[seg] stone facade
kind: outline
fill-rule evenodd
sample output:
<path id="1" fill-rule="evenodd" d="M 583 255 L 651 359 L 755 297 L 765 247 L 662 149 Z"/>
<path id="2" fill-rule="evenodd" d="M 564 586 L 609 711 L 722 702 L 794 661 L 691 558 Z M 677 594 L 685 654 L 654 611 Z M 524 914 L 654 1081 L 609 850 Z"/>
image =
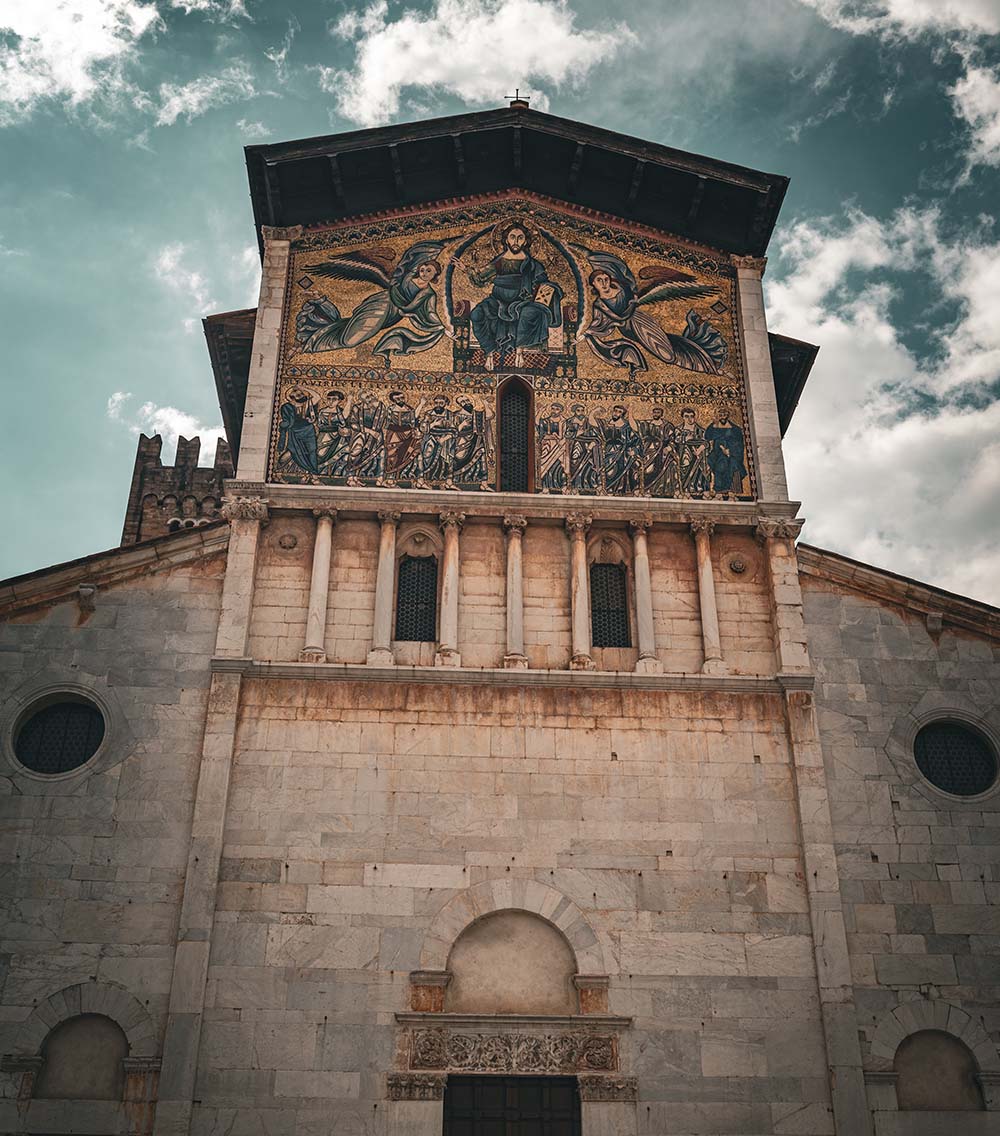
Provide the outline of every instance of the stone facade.
<path id="1" fill-rule="evenodd" d="M 0 1132 L 110 1132 L 141 1136 L 437 1136 L 451 1078 L 474 1075 L 576 1076 L 585 1136 L 925 1136 L 1000 1133 L 997 792 L 963 800 L 932 789 L 912 760 L 913 737 L 922 724 L 945 716 L 1000 740 L 1000 612 L 797 544 L 797 504 L 787 499 L 757 257 L 734 258 L 738 342 L 758 491 L 754 499 L 536 494 L 267 480 L 295 230 L 264 228 L 264 270 L 238 464 L 215 523 L 0 584 L 0 740 L 6 796 Z M 25 717 L 61 692 L 99 707 L 106 735 L 87 764 L 55 777 L 27 771 L 13 750 Z M 53 1029 L 99 1016 L 118 1028 L 120 1100 L 50 1097 Z M 929 1032 L 958 1078 L 972 1061 L 974 1112 L 900 1108 L 899 1045 Z M 437 558 L 434 639 L 395 638 L 398 566 L 404 556 Z M 619 565 L 626 581 L 629 647 L 593 645 L 591 565 Z"/>

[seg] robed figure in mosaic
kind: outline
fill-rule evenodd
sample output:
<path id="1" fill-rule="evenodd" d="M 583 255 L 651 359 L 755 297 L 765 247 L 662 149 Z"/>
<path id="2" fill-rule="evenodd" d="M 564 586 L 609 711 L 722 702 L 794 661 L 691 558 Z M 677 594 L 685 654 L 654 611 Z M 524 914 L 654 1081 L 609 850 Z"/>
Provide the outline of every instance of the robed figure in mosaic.
<path id="1" fill-rule="evenodd" d="M 692 309 L 688 311 L 684 333 L 667 333 L 647 308 L 655 303 L 685 298 L 702 298 L 719 292 L 715 286 L 699 284 L 691 274 L 662 266 L 648 267 L 640 270 L 638 282 L 627 264 L 615 254 L 574 246 L 590 263 L 590 318 L 580 334 L 597 357 L 614 367 L 628 368 L 631 374 L 648 370 L 647 352 L 660 360 L 692 371 L 715 374 L 720 372 L 728 353 L 727 344 L 719 332 Z"/>
<path id="2" fill-rule="evenodd" d="M 410 246 L 401 256 L 397 265 L 389 272 L 373 250 L 343 253 L 308 268 L 315 275 L 336 280 L 365 281 L 379 285 L 379 289 L 362 300 L 347 317 L 334 302 L 324 297 L 314 297 L 304 303 L 296 319 L 296 342 L 301 351 L 309 353 L 355 348 L 379 336 L 372 348 L 373 354 L 385 356 L 386 367 L 392 354 L 405 355 L 428 350 L 447 332 L 437 310 L 437 295 L 433 287 L 442 272 L 438 258 L 445 246 L 443 242 L 423 241 Z"/>

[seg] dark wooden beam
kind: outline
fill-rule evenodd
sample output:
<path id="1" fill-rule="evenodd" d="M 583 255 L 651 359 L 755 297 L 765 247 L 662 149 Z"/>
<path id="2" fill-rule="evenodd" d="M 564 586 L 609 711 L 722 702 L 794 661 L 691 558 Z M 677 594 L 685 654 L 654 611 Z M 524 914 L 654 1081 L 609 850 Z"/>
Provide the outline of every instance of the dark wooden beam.
<path id="1" fill-rule="evenodd" d="M 689 229 L 693 227 L 696 221 L 704 196 L 707 183 L 705 177 L 698 177 L 693 193 L 691 202 L 686 219 L 686 224 Z"/>
<path id="2" fill-rule="evenodd" d="M 276 164 L 271 163 L 265 163 L 265 187 L 267 207 L 270 225 L 275 226 L 280 225 L 281 204 L 280 189 L 278 181 Z"/>
<path id="3" fill-rule="evenodd" d="M 570 197 L 575 196 L 583 164 L 585 148 L 584 143 L 577 143 L 571 165 L 567 183 L 567 192 Z"/>
<path id="4" fill-rule="evenodd" d="M 466 165 L 461 135 L 456 133 L 452 135 L 453 145 L 453 153 L 456 171 L 456 178 L 459 188 L 464 188 L 466 183 Z"/>
<path id="5" fill-rule="evenodd" d="M 346 208 L 346 201 L 344 193 L 342 177 L 339 166 L 338 158 L 336 154 L 331 154 L 328 159 L 334 196 L 337 207 L 342 210 Z"/>
<path id="6" fill-rule="evenodd" d="M 389 152 L 394 184 L 397 199 L 402 202 L 405 198 L 405 193 L 404 178 L 398 151 L 398 147 L 395 143 L 391 143 L 388 147 Z"/>
<path id="7" fill-rule="evenodd" d="M 633 209 L 639 193 L 644 175 L 646 163 L 644 159 L 636 159 L 632 177 L 626 200 L 626 206 L 629 211 Z"/>

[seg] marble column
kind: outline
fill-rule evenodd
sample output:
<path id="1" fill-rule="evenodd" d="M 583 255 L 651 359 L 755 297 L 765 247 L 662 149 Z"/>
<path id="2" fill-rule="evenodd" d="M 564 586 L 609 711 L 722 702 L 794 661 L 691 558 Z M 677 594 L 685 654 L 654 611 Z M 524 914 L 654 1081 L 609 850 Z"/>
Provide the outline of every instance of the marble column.
<path id="1" fill-rule="evenodd" d="M 656 654 L 651 579 L 647 534 L 652 525 L 651 519 L 647 517 L 630 522 L 633 541 L 633 552 L 637 631 L 639 655 L 635 669 L 637 673 L 659 674 L 664 670 Z"/>
<path id="2" fill-rule="evenodd" d="M 394 659 L 391 648 L 393 603 L 396 565 L 396 532 L 400 517 L 399 512 L 379 511 L 378 516 L 381 526 L 378 563 L 376 576 L 375 599 L 372 646 L 366 659 L 369 665 L 393 665 Z"/>
<path id="3" fill-rule="evenodd" d="M 711 535 L 714 529 L 714 523 L 707 520 L 695 520 L 691 525 L 696 547 L 698 585 L 703 644 L 703 655 L 702 674 L 720 674 L 725 672 L 721 649 L 721 644 L 712 560 Z"/>
<path id="4" fill-rule="evenodd" d="M 306 623 L 305 644 L 299 655 L 300 662 L 326 663 L 325 636 L 329 591 L 332 544 L 332 533 L 337 511 L 330 509 L 314 509 L 316 524 L 309 598 Z"/>
<path id="5" fill-rule="evenodd" d="M 439 515 L 444 539 L 439 624 L 439 644 L 435 659 L 435 666 L 460 666 L 458 615 L 460 562 L 459 535 L 465 516 L 458 512 L 446 512 Z"/>
<path id="6" fill-rule="evenodd" d="M 526 669 L 528 665 L 524 644 L 522 537 L 527 524 L 526 517 L 519 515 L 506 515 L 503 521 L 506 538 L 506 650 L 503 667 L 510 669 Z"/>
<path id="7" fill-rule="evenodd" d="M 572 513 L 566 517 L 566 526 L 571 542 L 571 600 L 572 622 L 572 649 L 570 669 L 593 670 L 594 664 L 591 654 L 591 622 L 589 576 L 587 558 L 586 537 L 592 521 L 592 515 L 583 513 Z"/>

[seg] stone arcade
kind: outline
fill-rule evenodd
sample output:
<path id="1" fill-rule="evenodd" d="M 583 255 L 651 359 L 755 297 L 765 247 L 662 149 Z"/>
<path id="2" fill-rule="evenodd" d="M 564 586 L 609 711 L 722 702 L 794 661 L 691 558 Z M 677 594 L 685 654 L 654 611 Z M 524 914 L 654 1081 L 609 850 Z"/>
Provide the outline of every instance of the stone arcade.
<path id="1" fill-rule="evenodd" d="M 158 438 L 141 440 L 121 547 L 0 584 L 0 715 L 7 863 L 2 941 L 1 1132 L 225 1136 L 433 1136 L 457 1134 L 971 1136 L 1000 1133 L 999 611 L 806 545 L 785 482 L 781 441 L 817 349 L 767 331 L 760 276 L 787 180 L 544 115 L 517 103 L 502 110 L 246 150 L 263 270 L 259 307 L 204 321 L 229 443 L 204 470 L 190 441 L 164 466 Z"/>

